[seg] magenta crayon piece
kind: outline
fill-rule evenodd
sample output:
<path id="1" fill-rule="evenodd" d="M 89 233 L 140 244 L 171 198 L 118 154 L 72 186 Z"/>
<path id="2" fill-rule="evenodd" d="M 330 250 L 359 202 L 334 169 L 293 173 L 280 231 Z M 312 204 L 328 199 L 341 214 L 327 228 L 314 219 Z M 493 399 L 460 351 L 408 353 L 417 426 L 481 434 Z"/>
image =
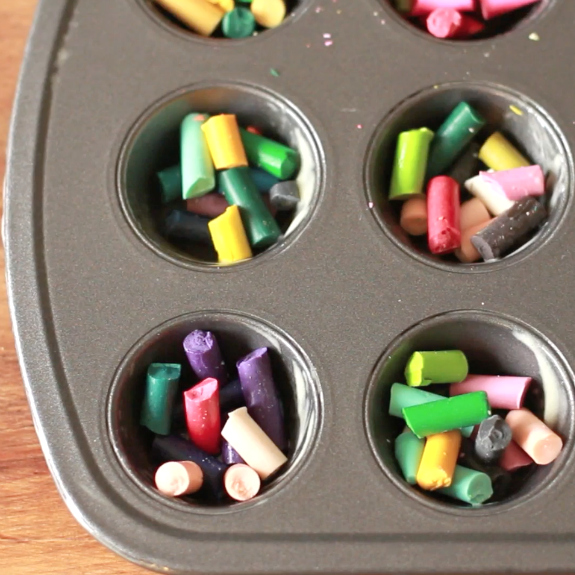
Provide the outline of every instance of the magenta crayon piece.
<path id="1" fill-rule="evenodd" d="M 527 377 L 483 375 L 469 375 L 463 382 L 451 384 L 449 391 L 450 396 L 454 396 L 477 391 L 486 391 L 491 408 L 512 410 L 521 408 L 527 391 L 533 378 Z"/>
<path id="2" fill-rule="evenodd" d="M 202 380 L 210 377 L 218 380 L 219 385 L 222 386 L 226 384 L 228 380 L 226 368 L 216 339 L 213 333 L 207 331 L 195 330 L 184 339 L 183 346 L 191 367 L 198 379 Z"/>
<path id="3" fill-rule="evenodd" d="M 429 33 L 435 37 L 443 39 L 456 38 L 464 38 L 475 35 L 484 29 L 484 24 L 452 8 L 439 8 L 428 14 L 425 24 Z"/>
<path id="4" fill-rule="evenodd" d="M 511 441 L 501 457 L 498 464 L 501 468 L 507 471 L 513 471 L 522 467 L 528 466 L 534 463 L 531 457 L 522 449 L 519 446 L 515 441 Z"/>
<path id="5" fill-rule="evenodd" d="M 451 252 L 460 247 L 461 243 L 460 218 L 460 195 L 459 184 L 453 179 L 447 176 L 437 176 L 429 181 L 427 189 L 428 223 L 428 244 L 430 251 L 434 254 L 443 254 Z"/>
<path id="6" fill-rule="evenodd" d="M 480 172 L 481 179 L 489 184 L 499 192 L 503 194 L 510 200 L 515 201 L 528 196 L 541 196 L 545 194 L 545 180 L 542 168 L 538 165 L 531 165 L 533 166 L 521 167 L 509 170 L 492 172 Z"/>
<path id="7" fill-rule="evenodd" d="M 480 0 L 481 12 L 484 19 L 487 20 L 503 15 L 507 13 L 540 1 L 541 0 Z"/>
<path id="8" fill-rule="evenodd" d="M 281 403 L 274 383 L 268 349 L 264 347 L 255 350 L 237 362 L 238 373 L 249 414 L 281 451 L 287 447 Z"/>
<path id="9" fill-rule="evenodd" d="M 198 215 L 206 216 L 211 218 L 215 218 L 224 213 L 229 205 L 227 201 L 223 195 L 216 192 L 212 192 L 203 196 L 186 200 L 186 207 L 187 211 L 192 212 Z"/>
<path id="10" fill-rule="evenodd" d="M 243 459 L 237 452 L 226 440 L 222 440 L 221 449 L 221 453 L 222 459 L 226 464 L 230 465 L 244 463 L 246 462 Z"/>
<path id="11" fill-rule="evenodd" d="M 409 16 L 413 17 L 422 16 L 426 16 L 438 8 L 450 8 L 458 11 L 467 12 L 473 12 L 475 8 L 475 0 L 413 0 L 413 4 Z"/>

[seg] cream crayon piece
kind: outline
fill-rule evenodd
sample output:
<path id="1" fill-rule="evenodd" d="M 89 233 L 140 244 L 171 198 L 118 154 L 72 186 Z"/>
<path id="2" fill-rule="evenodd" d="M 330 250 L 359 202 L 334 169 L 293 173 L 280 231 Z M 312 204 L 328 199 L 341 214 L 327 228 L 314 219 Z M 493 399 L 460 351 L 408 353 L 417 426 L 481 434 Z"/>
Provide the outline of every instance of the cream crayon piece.
<path id="1" fill-rule="evenodd" d="M 488 211 L 494 216 L 498 216 L 510 208 L 514 202 L 510 200 L 482 178 L 483 177 L 479 175 L 465 181 L 464 186 L 470 193 L 483 202 Z"/>

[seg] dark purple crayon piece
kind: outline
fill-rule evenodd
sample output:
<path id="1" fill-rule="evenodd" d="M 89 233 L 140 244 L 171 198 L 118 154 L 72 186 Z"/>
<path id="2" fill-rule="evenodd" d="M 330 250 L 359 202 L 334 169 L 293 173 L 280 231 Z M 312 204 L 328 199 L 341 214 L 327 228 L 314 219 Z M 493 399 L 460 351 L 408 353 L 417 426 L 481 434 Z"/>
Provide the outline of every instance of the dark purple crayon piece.
<path id="1" fill-rule="evenodd" d="M 210 377 L 217 379 L 220 386 L 224 386 L 228 380 L 226 367 L 222 357 L 218 343 L 213 333 L 208 331 L 196 330 L 188 335 L 184 340 L 183 344 L 188 360 L 193 371 L 200 381 Z"/>
<path id="2" fill-rule="evenodd" d="M 187 432 L 187 425 L 185 415 L 185 409 L 184 405 L 182 401 L 178 401 L 174 406 L 172 411 L 172 415 L 171 428 L 172 433 L 180 433 Z"/>
<path id="3" fill-rule="evenodd" d="M 225 440 L 222 440 L 221 455 L 223 460 L 226 464 L 231 465 L 245 462 L 233 447 Z"/>
<path id="4" fill-rule="evenodd" d="M 153 441 L 152 446 L 152 456 L 162 463 L 170 461 L 192 461 L 199 465 L 203 472 L 204 476 L 204 482 L 201 489 L 197 494 L 219 499 L 225 498 L 225 491 L 223 478 L 228 466 L 197 447 L 190 441 L 178 436 L 172 435 L 170 436 L 156 436 Z"/>
<path id="5" fill-rule="evenodd" d="M 240 381 L 237 379 L 220 388 L 219 394 L 220 410 L 226 415 L 222 419 L 222 423 L 226 423 L 228 413 L 238 408 L 246 405 Z"/>
<path id="6" fill-rule="evenodd" d="M 487 226 L 481 230 L 471 238 L 471 242 L 485 261 L 499 258 L 520 242 L 527 234 L 538 226 L 547 216 L 546 208 L 533 197 L 525 197 L 515 203 L 507 210 L 497 217 Z"/>
<path id="7" fill-rule="evenodd" d="M 286 440 L 281 403 L 274 383 L 268 351 L 265 347 L 254 351 L 236 363 L 244 397 L 249 414 L 276 445 L 283 451 L 286 447 Z"/>

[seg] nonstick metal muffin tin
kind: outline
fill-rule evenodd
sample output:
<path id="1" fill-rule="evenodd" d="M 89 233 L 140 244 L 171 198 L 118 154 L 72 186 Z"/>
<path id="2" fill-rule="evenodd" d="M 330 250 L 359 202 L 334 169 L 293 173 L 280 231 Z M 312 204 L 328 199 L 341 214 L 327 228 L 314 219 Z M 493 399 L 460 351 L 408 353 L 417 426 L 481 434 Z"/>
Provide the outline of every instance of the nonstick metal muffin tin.
<path id="1" fill-rule="evenodd" d="M 448 42 L 431 38 L 408 24 L 383 0 L 300 0 L 282 26 L 242 41 L 200 37 L 176 25 L 143 0 L 42 0 L 32 32 L 15 107 L 5 187 L 4 236 L 11 310 L 24 380 L 40 441 L 58 488 L 74 516 L 95 538 L 130 560 L 163 573 L 506 572 L 572 571 L 575 567 L 574 367 L 575 215 L 573 203 L 575 115 L 572 93 L 575 2 L 544 0 L 499 34 L 484 40 Z M 223 339 L 230 363 L 256 347 L 269 346 L 290 425 L 290 461 L 283 474 L 251 502 L 209 507 L 162 497 L 150 486 L 151 467 L 137 419 L 147 365 L 166 357 L 191 330 L 211 329 Z M 405 485 L 394 460 L 391 440 L 400 431 L 385 413 L 390 390 L 412 350 L 462 348 L 473 364 L 495 373 L 533 376 L 545 397 L 533 400 L 566 442 L 559 460 L 531 475 L 510 499 L 473 510 L 432 499 Z M 417 123 L 437 123 L 464 97 L 501 125 L 555 178 L 548 222 L 524 248 L 499 261 L 470 265 L 431 259 L 398 231 L 397 216 L 384 196 L 396 133 Z M 164 242 L 156 230 L 146 195 L 157 163 L 167 161 L 179 121 L 192 110 L 235 112 L 246 121 L 257 121 L 283 141 L 305 151 L 306 206 L 281 242 L 249 261 L 224 268 Z"/>

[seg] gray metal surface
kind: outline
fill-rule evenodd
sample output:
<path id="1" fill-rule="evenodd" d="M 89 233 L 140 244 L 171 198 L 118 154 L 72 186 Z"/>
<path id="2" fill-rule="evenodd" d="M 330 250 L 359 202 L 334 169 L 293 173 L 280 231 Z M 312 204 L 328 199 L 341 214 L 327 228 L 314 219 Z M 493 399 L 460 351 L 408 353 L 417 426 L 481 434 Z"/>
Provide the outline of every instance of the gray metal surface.
<path id="1" fill-rule="evenodd" d="M 156 22 L 137 0 L 43 0 L 28 49 L 13 122 L 6 189 L 5 236 L 10 303 L 24 379 L 40 440 L 55 481 L 72 513 L 90 533 L 124 557 L 158 571 L 219 573 L 572 571 L 575 567 L 575 464 L 573 456 L 573 370 L 575 359 L 572 295 L 575 285 L 575 233 L 572 183 L 555 224 L 539 248 L 474 273 L 425 262 L 394 241 L 369 208 L 365 164 L 380 121 L 410 96 L 438 84 L 468 82 L 509 88 L 543 107 L 573 150 L 575 131 L 572 89 L 575 66 L 572 55 L 575 2 L 556 0 L 536 18 L 508 35 L 476 43 L 440 43 L 404 26 L 387 6 L 375 0 L 309 0 L 286 26 L 246 41 L 223 43 L 191 37 Z M 213 511 L 167 504 L 152 495 L 116 456 L 113 406 L 118 382 L 139 341 L 149 342 L 173 319 L 177 325 L 198 320 L 194 314 L 227 311 L 269 328 L 245 341 L 272 341 L 276 329 L 302 353 L 316 388 L 312 440 L 284 484 L 271 489 L 257 504 Z M 369 385 L 383 353 L 405 331 L 424 319 L 455 310 L 472 310 L 486 338 L 503 331 L 495 363 L 515 368 L 517 359 L 507 360 L 508 318 L 536 334 L 561 379 L 561 429 L 570 435 L 563 457 L 533 489 L 507 505 L 472 512 L 426 504 L 396 484 L 392 471 L 384 472 L 368 441 Z M 291 241 L 246 264 L 222 270 L 180 263 L 159 255 L 136 234 L 122 207 L 118 187 L 121 151 L 136 122 L 157 102 L 188 87 L 238 83 L 286 99 L 311 127 L 319 144 L 320 185 L 310 218 Z M 461 336 L 461 327 L 445 328 L 446 342 Z M 333 46 L 324 46 L 323 33 L 332 34 Z"/>

